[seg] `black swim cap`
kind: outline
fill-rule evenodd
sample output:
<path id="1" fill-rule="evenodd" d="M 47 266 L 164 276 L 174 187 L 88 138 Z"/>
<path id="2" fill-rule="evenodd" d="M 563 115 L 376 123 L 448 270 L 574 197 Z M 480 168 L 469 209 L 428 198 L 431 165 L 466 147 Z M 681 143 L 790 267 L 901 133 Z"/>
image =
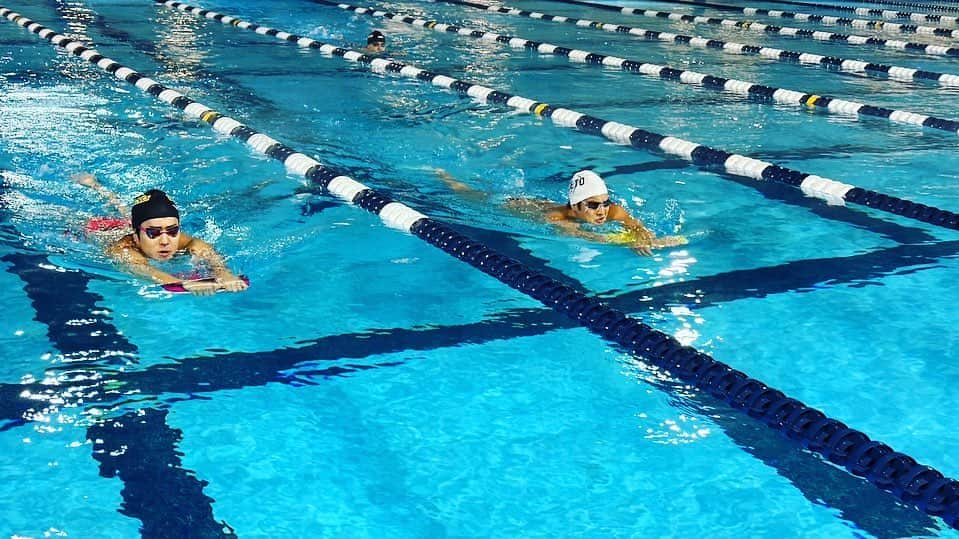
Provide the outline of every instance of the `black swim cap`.
<path id="1" fill-rule="evenodd" d="M 163 191 L 153 189 L 137 197 L 134 202 L 131 212 L 131 220 L 134 231 L 138 231 L 142 223 L 147 220 L 155 218 L 172 217 L 179 219 L 179 212 L 174 203 Z"/>
<path id="2" fill-rule="evenodd" d="M 378 30 L 374 30 L 368 35 L 367 40 L 367 44 L 370 45 L 375 43 L 384 44 L 386 40 L 384 35 Z"/>

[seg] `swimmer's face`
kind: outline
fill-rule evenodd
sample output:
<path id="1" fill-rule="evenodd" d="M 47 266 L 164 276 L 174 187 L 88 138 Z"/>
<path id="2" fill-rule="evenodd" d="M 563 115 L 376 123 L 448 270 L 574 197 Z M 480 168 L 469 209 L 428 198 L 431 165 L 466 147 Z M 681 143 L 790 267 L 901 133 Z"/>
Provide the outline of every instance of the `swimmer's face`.
<path id="1" fill-rule="evenodd" d="M 591 224 L 600 225 L 606 222 L 612 202 L 607 194 L 591 197 L 580 202 L 573 206 L 576 216 L 584 221 Z"/>
<path id="2" fill-rule="evenodd" d="M 137 245 L 146 257 L 158 260 L 169 260 L 176 254 L 179 241 L 179 220 L 174 217 L 152 218 L 143 222 L 139 229 L 135 231 L 134 238 Z"/>
<path id="3" fill-rule="evenodd" d="M 367 44 L 366 51 L 369 52 L 376 53 L 380 53 L 385 51 L 385 41 L 373 41 Z"/>

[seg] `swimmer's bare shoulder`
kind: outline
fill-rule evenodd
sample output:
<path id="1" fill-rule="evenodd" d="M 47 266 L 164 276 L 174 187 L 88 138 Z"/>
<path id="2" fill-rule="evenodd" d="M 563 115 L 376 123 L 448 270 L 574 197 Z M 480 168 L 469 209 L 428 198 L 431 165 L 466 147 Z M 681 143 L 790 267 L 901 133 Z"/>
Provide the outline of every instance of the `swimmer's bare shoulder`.
<path id="1" fill-rule="evenodd" d="M 131 233 L 109 243 L 104 250 L 107 255 L 116 260 L 122 262 L 129 263 L 138 259 L 146 260 L 136 244 Z"/>

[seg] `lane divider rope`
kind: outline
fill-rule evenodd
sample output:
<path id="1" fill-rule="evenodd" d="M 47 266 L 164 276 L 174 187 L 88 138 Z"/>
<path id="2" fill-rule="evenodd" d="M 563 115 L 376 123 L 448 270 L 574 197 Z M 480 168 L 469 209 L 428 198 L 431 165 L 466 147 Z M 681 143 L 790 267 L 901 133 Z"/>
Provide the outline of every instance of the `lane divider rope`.
<path id="1" fill-rule="evenodd" d="M 886 119 L 893 122 L 937 129 L 959 135 L 959 121 L 944 119 L 908 111 L 896 110 L 816 94 L 768 86 L 742 80 L 730 79 L 662 65 L 621 58 L 529 40 L 515 36 L 505 35 L 378 10 L 323 0 L 312 0 L 317 3 L 325 4 L 358 14 L 382 18 L 436 31 L 455 34 L 489 42 L 498 42 L 512 47 L 529 49 L 566 58 L 570 61 L 619 68 L 626 72 L 656 77 L 662 80 L 700 86 L 714 91 L 731 93 L 746 96 L 767 104 L 779 103 L 797 105 L 832 113 Z"/>
<path id="2" fill-rule="evenodd" d="M 479 102 L 505 105 L 517 112 L 551 119 L 554 125 L 571 128 L 637 149 L 680 157 L 709 172 L 720 167 L 724 173 L 757 180 L 771 180 L 798 188 L 808 196 L 822 199 L 833 206 L 850 202 L 959 231 L 959 214 L 861 188 L 831 179 L 792 169 L 685 140 L 648 131 L 632 126 L 587 115 L 568 108 L 558 107 L 426 70 L 389 59 L 375 57 L 316 41 L 310 38 L 262 26 L 172 0 L 154 0 L 159 4 L 230 26 L 249 30 L 306 48 L 319 49 L 321 58 L 337 56 L 355 63 L 367 64 L 373 73 L 396 74 L 472 97 Z"/>
<path id="3" fill-rule="evenodd" d="M 906 7 L 912 9 L 921 9 L 929 11 L 959 12 L 959 6 L 945 6 L 932 4 L 928 4 L 887 0 L 845 0 L 845 2 L 863 4 L 876 4 L 892 6 Z M 768 0 L 776 3 L 779 0 Z"/>
<path id="4" fill-rule="evenodd" d="M 859 15 L 879 17 L 890 20 L 900 20 L 905 19 L 917 22 L 934 22 L 942 24 L 956 25 L 959 21 L 958 17 L 936 14 L 930 14 L 898 11 L 879 8 L 864 8 L 849 6 L 787 0 L 769 0 L 772 2 L 780 4 L 793 5 L 838 11 L 851 12 Z"/>
<path id="5" fill-rule="evenodd" d="M 659 2 L 694 6 L 726 11 L 738 12 L 748 16 L 760 15 L 775 18 L 785 18 L 831 25 L 848 26 L 861 29 L 924 35 L 949 38 L 959 37 L 959 30 L 910 24 L 901 24 L 878 21 L 858 19 L 774 10 L 751 7 L 744 7 L 693 0 L 655 0 Z"/>
<path id="6" fill-rule="evenodd" d="M 954 87 L 959 85 L 959 75 L 949 74 L 842 58 L 732 42 L 728 42 L 696 36 L 668 33 L 621 25 L 577 19 L 504 7 L 491 7 L 487 4 L 478 3 L 467 0 L 440 0 L 447 3 L 466 6 L 487 11 L 555 22 L 574 24 L 579 27 L 594 29 L 640 37 L 649 40 L 685 45 L 737 55 L 754 55 L 775 61 L 818 65 L 829 70 L 837 69 L 847 72 L 885 75 L 894 80 L 913 81 L 932 81 L 944 86 Z"/>
<path id="7" fill-rule="evenodd" d="M 1 16 L 180 110 L 188 117 L 200 118 L 218 132 L 239 139 L 257 152 L 282 162 L 289 172 L 300 174 L 325 191 L 380 217 L 388 226 L 406 231 L 518 291 L 559 312 L 639 358 L 721 400 L 780 433 L 926 513 L 941 517 L 951 526 L 959 529 L 959 481 L 944 476 L 941 472 L 889 447 L 797 400 L 693 348 L 684 346 L 672 337 L 569 286 L 552 279 L 474 241 L 449 227 L 381 194 L 253 129 L 102 55 L 1 5 Z M 303 38 L 205 10 L 194 13 L 213 20 L 298 42 Z M 373 61 L 372 57 L 340 49 L 345 54 L 353 53 Z"/>
<path id="8" fill-rule="evenodd" d="M 618 12 L 627 15 L 637 15 L 649 18 L 656 18 L 698 24 L 738 28 L 749 31 L 823 41 L 832 43 L 841 42 L 853 45 L 864 45 L 908 51 L 927 55 L 959 57 L 959 48 L 897 40 L 891 40 L 875 37 L 844 34 L 770 25 L 752 21 L 743 21 L 700 16 L 616 6 L 579 0 L 554 0 L 559 2 Z M 497 11 L 505 8 L 490 6 L 486 10 Z"/>

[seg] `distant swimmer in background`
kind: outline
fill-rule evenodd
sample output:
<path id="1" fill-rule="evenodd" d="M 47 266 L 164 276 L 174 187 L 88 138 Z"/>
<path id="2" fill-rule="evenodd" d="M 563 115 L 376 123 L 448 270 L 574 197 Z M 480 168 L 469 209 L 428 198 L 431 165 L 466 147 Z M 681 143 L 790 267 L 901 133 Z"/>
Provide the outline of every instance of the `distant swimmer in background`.
<path id="1" fill-rule="evenodd" d="M 87 224 L 87 232 L 96 235 L 105 233 L 113 235 L 104 250 L 109 256 L 127 267 L 135 274 L 147 277 L 163 285 L 182 285 L 183 289 L 195 295 L 211 295 L 218 291 L 238 292 L 248 288 L 248 283 L 227 268 L 222 257 L 207 243 L 180 230 L 179 212 L 173 201 L 162 191 L 153 189 L 137 197 L 129 211 L 117 195 L 103 186 L 90 174 L 80 174 L 73 178 L 78 184 L 91 188 L 105 198 L 121 215 L 128 214 L 132 217 L 128 221 L 121 217 L 103 217 L 91 219 Z M 187 281 L 152 266 L 154 261 L 166 262 L 183 253 L 189 254 L 212 273 L 212 279 Z"/>
<path id="2" fill-rule="evenodd" d="M 583 170 L 573 174 L 568 187 L 568 201 L 564 206 L 548 200 L 513 198 L 507 200 L 505 206 L 519 213 L 538 217 L 560 229 L 566 235 L 583 238 L 603 243 L 625 244 L 641 255 L 650 256 L 653 249 L 686 245 L 688 241 L 684 236 L 664 236 L 658 237 L 639 220 L 630 215 L 627 210 L 610 199 L 605 181 L 593 171 Z M 437 175 L 453 190 L 473 198 L 488 198 L 487 194 L 479 192 L 456 180 L 444 170 L 436 170 Z M 584 229 L 583 225 L 596 227 L 613 222 L 622 223 L 622 231 L 610 234 Z"/>
<path id="3" fill-rule="evenodd" d="M 369 55 L 378 57 L 383 56 L 391 57 L 398 56 L 406 56 L 403 52 L 392 50 L 387 53 L 386 37 L 380 30 L 373 30 L 367 37 L 367 44 L 360 52 Z"/>
<path id="4" fill-rule="evenodd" d="M 386 39 L 384 34 L 378 30 L 374 30 L 367 36 L 367 46 L 361 51 L 367 54 L 379 55 L 386 52 Z"/>

